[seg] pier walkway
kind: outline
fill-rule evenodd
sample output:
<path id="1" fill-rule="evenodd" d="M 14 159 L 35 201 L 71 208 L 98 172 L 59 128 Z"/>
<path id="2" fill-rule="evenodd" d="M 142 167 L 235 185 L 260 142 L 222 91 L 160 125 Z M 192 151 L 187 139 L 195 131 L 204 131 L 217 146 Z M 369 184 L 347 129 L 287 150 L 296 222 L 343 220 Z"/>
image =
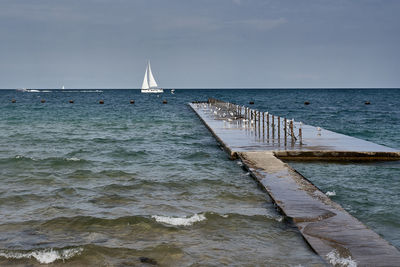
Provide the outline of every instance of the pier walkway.
<path id="1" fill-rule="evenodd" d="M 283 214 L 291 218 L 313 250 L 317 253 L 329 264 L 340 266 L 400 266 L 400 251 L 343 209 L 340 205 L 334 202 L 310 182 L 280 159 L 303 160 L 364 161 L 381 160 L 400 160 L 400 152 L 394 149 L 383 146 L 316 127 L 303 124 L 240 106 L 216 100 L 212 99 L 204 103 L 189 103 L 191 107 L 232 158 L 239 158 L 252 175 L 269 194 Z"/>

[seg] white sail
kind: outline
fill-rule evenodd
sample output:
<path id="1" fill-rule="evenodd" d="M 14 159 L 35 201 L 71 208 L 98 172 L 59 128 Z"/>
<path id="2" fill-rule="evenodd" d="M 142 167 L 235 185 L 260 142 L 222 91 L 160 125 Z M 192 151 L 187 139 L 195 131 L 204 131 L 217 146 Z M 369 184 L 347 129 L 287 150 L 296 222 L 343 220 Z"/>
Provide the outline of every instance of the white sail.
<path id="1" fill-rule="evenodd" d="M 143 93 L 163 93 L 163 90 L 164 89 L 156 87 L 158 86 L 155 80 L 151 70 L 150 62 L 148 62 L 148 64 L 146 67 L 145 75 L 144 77 L 142 86 L 141 91 Z"/>
<path id="2" fill-rule="evenodd" d="M 148 78 L 148 70 L 146 67 L 146 69 L 143 82 L 142 84 L 142 88 L 140 89 L 149 89 Z"/>
<path id="3" fill-rule="evenodd" d="M 63 87 L 62 85 L 62 89 L 65 89 L 64 85 Z"/>
<path id="4" fill-rule="evenodd" d="M 157 84 L 153 76 L 151 69 L 150 62 L 148 62 L 148 83 L 150 88 L 156 88 L 157 86 Z"/>

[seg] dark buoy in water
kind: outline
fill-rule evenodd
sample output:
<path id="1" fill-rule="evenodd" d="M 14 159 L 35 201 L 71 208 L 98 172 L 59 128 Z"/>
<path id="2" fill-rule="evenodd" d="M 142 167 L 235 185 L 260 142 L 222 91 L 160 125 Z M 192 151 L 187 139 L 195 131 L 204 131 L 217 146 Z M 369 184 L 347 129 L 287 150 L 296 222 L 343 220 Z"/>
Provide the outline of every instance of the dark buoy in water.
<path id="1" fill-rule="evenodd" d="M 134 104 L 136 102 L 134 100 L 130 100 L 130 104 Z"/>
<path id="2" fill-rule="evenodd" d="M 311 103 L 307 101 L 306 102 L 305 100 L 304 105 L 309 105 Z"/>
<path id="3" fill-rule="evenodd" d="M 254 101 L 250 101 L 249 104 L 252 105 L 254 104 Z"/>
<path id="4" fill-rule="evenodd" d="M 366 101 L 365 104 L 366 105 L 370 105 L 371 104 L 370 101 Z"/>
<path id="5" fill-rule="evenodd" d="M 74 100 L 69 100 L 69 103 L 72 103 L 70 104 L 74 103 Z"/>
<path id="6" fill-rule="evenodd" d="M 43 98 L 41 101 L 41 103 L 45 103 L 46 102 Z"/>
<path id="7" fill-rule="evenodd" d="M 163 100 L 163 104 L 167 104 L 167 100 Z"/>
<path id="8" fill-rule="evenodd" d="M 99 104 L 104 104 L 104 102 L 105 101 L 101 100 L 100 99 Z"/>
<path id="9" fill-rule="evenodd" d="M 140 257 L 139 260 L 143 263 L 147 263 L 153 265 L 157 265 L 157 261 L 153 259 L 146 257 Z"/>
<path id="10" fill-rule="evenodd" d="M 14 99 L 11 100 L 12 103 L 16 103 L 16 100 Z"/>

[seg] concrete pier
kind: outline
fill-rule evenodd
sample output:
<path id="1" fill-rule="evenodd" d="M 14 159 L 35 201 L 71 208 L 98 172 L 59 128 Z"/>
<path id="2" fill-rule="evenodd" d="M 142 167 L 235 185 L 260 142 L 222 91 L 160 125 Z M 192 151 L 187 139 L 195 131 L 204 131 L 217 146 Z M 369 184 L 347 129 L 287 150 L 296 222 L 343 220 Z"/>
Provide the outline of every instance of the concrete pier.
<path id="1" fill-rule="evenodd" d="M 285 142 L 280 138 L 267 138 L 267 134 L 260 136 L 257 126 L 247 121 L 246 117 L 239 114 L 230 114 L 207 103 L 192 103 L 192 108 L 232 158 L 239 158 L 252 175 L 268 193 L 284 215 L 291 218 L 313 250 L 321 256 L 328 263 L 339 266 L 400 266 L 400 252 L 377 234 L 347 212 L 338 204 L 334 202 L 309 181 L 280 159 L 317 160 L 357 160 L 361 161 L 382 160 L 400 160 L 400 154 L 397 150 L 308 125 L 294 124 L 302 129 L 302 141 Z M 282 138 L 287 138 L 286 133 Z"/>

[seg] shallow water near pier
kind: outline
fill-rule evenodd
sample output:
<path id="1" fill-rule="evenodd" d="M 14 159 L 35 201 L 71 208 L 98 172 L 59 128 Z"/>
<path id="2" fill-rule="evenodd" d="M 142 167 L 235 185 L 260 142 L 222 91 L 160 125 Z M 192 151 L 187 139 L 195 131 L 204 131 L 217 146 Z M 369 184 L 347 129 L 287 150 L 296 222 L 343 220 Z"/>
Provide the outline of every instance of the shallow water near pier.
<path id="1" fill-rule="evenodd" d="M 38 93 L 18 92 L 14 90 L 1 90 L 0 95 L 0 265 L 52 264 L 125 266 L 142 264 L 147 260 L 166 266 L 215 265 L 242 265 L 319 266 L 324 263 L 311 251 L 296 229 L 276 211 L 270 199 L 245 172 L 237 161 L 231 161 L 202 123 L 186 104 L 191 101 L 202 100 L 212 97 L 240 104 L 247 104 L 249 100 L 255 101 L 254 108 L 303 121 L 308 124 L 318 126 L 396 148 L 400 148 L 400 137 L 395 133 L 400 132 L 400 90 L 177 90 L 172 95 L 168 91 L 160 96 L 142 94 L 137 90 L 48 90 Z M 293 163 L 294 167 L 324 191 L 336 192 L 332 198 L 394 245 L 400 247 L 399 233 L 400 197 L 395 193 L 399 190 L 400 165 L 395 162 L 361 164 Z M 312 102 L 307 107 L 303 104 L 305 100 Z M 134 99 L 136 104 L 129 104 L 129 99 Z M 371 105 L 364 105 L 365 100 L 371 101 Z M 105 100 L 103 105 L 98 104 L 100 99 Z M 164 98 L 169 104 L 161 104 Z M 17 103 L 9 102 L 13 97 Z"/>

